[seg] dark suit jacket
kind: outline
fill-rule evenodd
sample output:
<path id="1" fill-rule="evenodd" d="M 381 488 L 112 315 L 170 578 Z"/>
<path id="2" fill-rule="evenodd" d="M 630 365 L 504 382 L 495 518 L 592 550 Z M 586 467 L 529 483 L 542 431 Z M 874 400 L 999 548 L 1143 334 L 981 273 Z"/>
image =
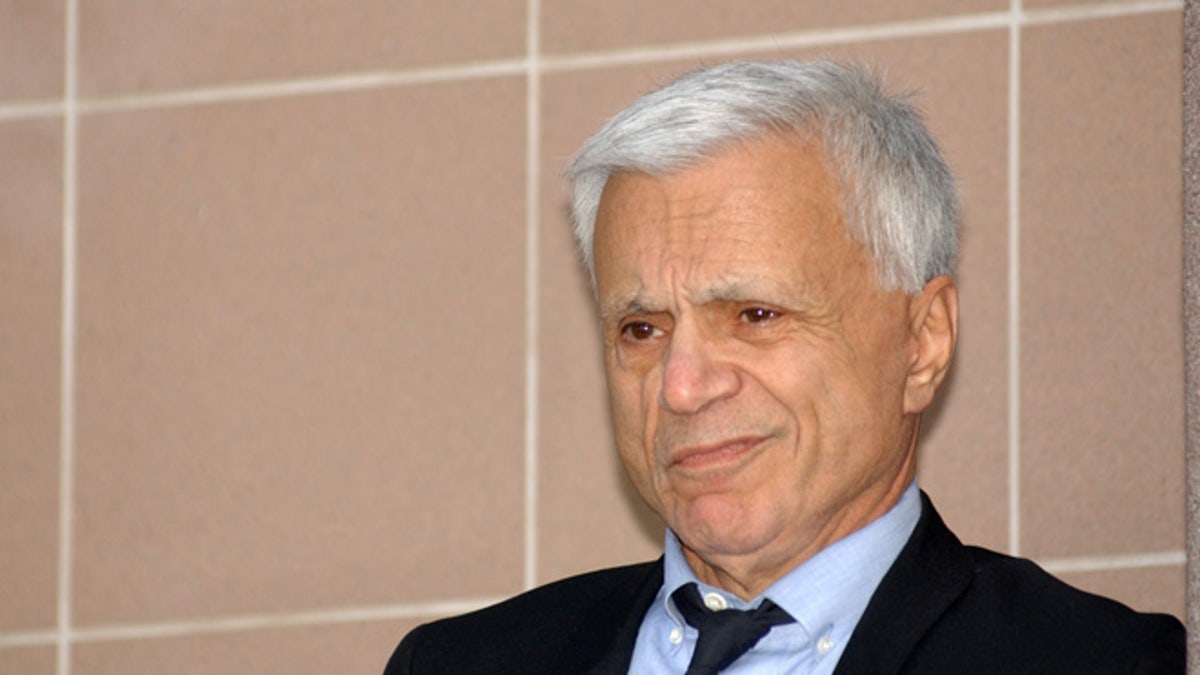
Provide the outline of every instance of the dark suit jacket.
<path id="1" fill-rule="evenodd" d="M 835 675 L 888 674 L 1146 674 L 1185 673 L 1185 637 L 1182 625 L 1172 616 L 1139 614 L 1116 602 L 1076 590 L 1048 575 L 1033 563 L 961 544 L 945 525 L 924 494 L 922 514 L 913 534 L 877 589 L 838 664 Z M 662 561 L 595 572 L 553 583 L 481 611 L 420 626 L 405 637 L 389 661 L 385 675 L 475 674 L 540 674 L 571 675 L 627 673 L 640 623 L 662 583 Z"/>

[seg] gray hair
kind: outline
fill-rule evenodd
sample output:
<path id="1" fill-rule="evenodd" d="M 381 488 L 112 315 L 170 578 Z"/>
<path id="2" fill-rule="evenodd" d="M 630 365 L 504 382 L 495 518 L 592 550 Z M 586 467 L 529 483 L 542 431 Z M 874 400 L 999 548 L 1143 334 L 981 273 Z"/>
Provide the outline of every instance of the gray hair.
<path id="1" fill-rule="evenodd" d="M 828 62 L 733 62 L 690 73 L 639 99 L 588 140 L 565 170 L 572 187 L 572 210 L 577 244 L 594 282 L 593 237 L 597 212 L 604 187 L 612 173 L 630 171 L 663 177 L 696 165 L 732 144 L 784 131 L 811 136 L 823 143 L 830 168 L 842 187 L 843 209 L 850 235 L 865 245 L 874 256 L 877 280 L 885 288 L 915 293 L 936 275 L 951 274 L 957 254 L 958 193 L 953 178 L 918 111 L 902 98 L 886 94 L 878 77 L 861 66 Z"/>

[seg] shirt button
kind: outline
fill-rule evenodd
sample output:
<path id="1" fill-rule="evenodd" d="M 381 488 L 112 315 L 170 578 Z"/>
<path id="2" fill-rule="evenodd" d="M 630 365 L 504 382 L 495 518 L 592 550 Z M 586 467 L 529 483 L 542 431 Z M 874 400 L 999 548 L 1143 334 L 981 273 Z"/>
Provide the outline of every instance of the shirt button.
<path id="1" fill-rule="evenodd" d="M 678 627 L 674 627 L 670 632 L 668 638 L 671 644 L 677 645 L 681 643 L 683 638 L 683 631 Z"/>
<path id="2" fill-rule="evenodd" d="M 827 636 L 823 636 L 818 641 L 816 647 L 819 654 L 824 655 L 830 652 L 834 645 L 833 641 Z"/>
<path id="3" fill-rule="evenodd" d="M 724 597 L 719 594 L 711 591 L 704 596 L 704 604 L 709 610 L 716 611 L 727 609 L 727 603 Z"/>

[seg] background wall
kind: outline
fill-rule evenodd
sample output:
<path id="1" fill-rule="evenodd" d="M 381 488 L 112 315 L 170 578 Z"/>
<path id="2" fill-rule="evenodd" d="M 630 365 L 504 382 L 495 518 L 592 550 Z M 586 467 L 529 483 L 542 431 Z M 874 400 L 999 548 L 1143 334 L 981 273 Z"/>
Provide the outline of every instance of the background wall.
<path id="1" fill-rule="evenodd" d="M 922 447 L 921 481 L 963 539 L 1034 558 L 1072 582 L 1145 609 L 1184 614 L 1184 466 L 1180 275 L 1181 3 L 1041 0 L 662 2 L 611 0 L 168 2 L 160 0 L 0 0 L 0 674 L 379 672 L 400 634 L 425 619 L 466 610 L 565 574 L 657 555 L 660 529 L 624 485 L 611 450 L 597 336 L 584 279 L 574 264 L 558 172 L 582 139 L 635 96 L 683 70 L 732 58 L 835 56 L 878 65 L 897 89 L 913 90 L 965 187 L 961 345 L 954 374 Z"/>

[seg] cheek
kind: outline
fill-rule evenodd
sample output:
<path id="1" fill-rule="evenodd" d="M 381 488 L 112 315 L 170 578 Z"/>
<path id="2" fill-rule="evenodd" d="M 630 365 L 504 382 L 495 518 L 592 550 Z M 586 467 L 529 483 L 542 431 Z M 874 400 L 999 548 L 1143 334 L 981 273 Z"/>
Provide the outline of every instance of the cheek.
<path id="1" fill-rule="evenodd" d="M 611 358 L 608 362 L 608 383 L 613 429 L 618 452 L 626 473 L 635 488 L 646 502 L 656 510 L 660 510 L 661 500 L 654 487 L 659 484 L 652 441 L 657 415 L 657 392 L 653 372 L 633 372 L 627 369 L 613 368 L 614 362 Z"/>
<path id="2" fill-rule="evenodd" d="M 901 415 L 903 411 L 903 396 L 908 370 L 908 357 L 905 336 L 901 334 L 887 337 L 874 346 L 873 359 L 863 359 L 859 370 L 856 374 L 861 388 L 868 393 L 870 400 L 876 407 L 880 422 L 891 421 L 893 417 Z"/>
<path id="3" fill-rule="evenodd" d="M 897 436 L 903 417 L 903 358 L 896 359 L 893 351 L 881 349 L 873 352 L 845 353 L 843 357 L 829 362 L 819 375 L 822 390 L 813 403 L 819 427 L 819 441 L 822 467 L 850 483 L 859 482 L 882 466 L 889 465 L 903 449 L 902 439 Z"/>
<path id="4" fill-rule="evenodd" d="M 653 424 L 658 394 L 657 385 L 656 369 L 652 367 L 642 368 L 631 368 L 623 367 L 618 358 L 610 353 L 607 362 L 607 379 L 614 429 L 618 439 L 623 445 L 629 443 L 638 443 L 648 438 L 647 431 Z"/>
<path id="5" fill-rule="evenodd" d="M 612 392 L 610 395 L 613 429 L 618 446 L 624 455 L 630 446 L 637 445 L 640 438 L 643 425 L 643 420 L 636 402 L 628 393 Z"/>
<path id="6" fill-rule="evenodd" d="M 828 345 L 816 340 L 797 343 L 762 360 L 756 366 L 757 374 L 755 378 L 802 424 L 811 424 L 814 417 L 818 418 L 847 407 L 849 390 L 846 386 L 851 380 L 847 376 L 853 369 L 846 359 Z"/>
<path id="7" fill-rule="evenodd" d="M 874 384 L 859 371 L 860 366 L 847 352 L 835 349 L 809 349 L 795 355 L 771 371 L 768 387 L 773 395 L 786 410 L 794 426 L 797 448 L 810 473 L 821 473 L 852 458 L 847 456 L 848 452 L 877 421 L 878 411 Z"/>
<path id="8" fill-rule="evenodd" d="M 635 399 L 630 398 L 619 400 L 619 396 L 613 396 L 613 427 L 620 460 L 627 476 L 634 488 L 650 507 L 661 514 L 661 499 L 655 490 L 657 468 L 654 463 L 652 451 L 645 441 L 646 420 L 642 410 Z"/>
<path id="9" fill-rule="evenodd" d="M 644 467 L 647 461 L 644 449 L 644 441 L 647 422 L 647 411 L 643 404 L 643 394 L 641 382 L 625 373 L 609 371 L 609 393 L 614 435 L 622 460 L 632 473 L 635 467 Z"/>

